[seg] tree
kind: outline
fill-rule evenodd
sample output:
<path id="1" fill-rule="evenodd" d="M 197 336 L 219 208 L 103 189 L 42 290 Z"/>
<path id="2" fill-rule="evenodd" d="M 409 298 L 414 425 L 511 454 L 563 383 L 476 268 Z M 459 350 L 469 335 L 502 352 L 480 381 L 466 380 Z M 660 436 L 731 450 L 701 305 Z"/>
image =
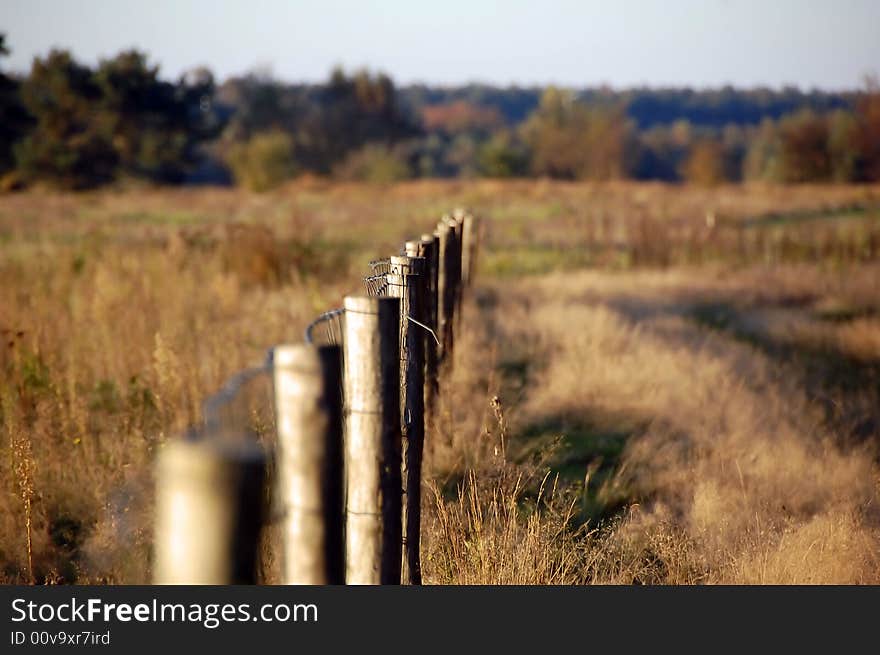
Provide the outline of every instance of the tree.
<path id="1" fill-rule="evenodd" d="M 458 100 L 450 103 L 426 106 L 422 108 L 421 115 L 424 126 L 428 131 L 436 131 L 451 134 L 466 132 L 486 135 L 500 128 L 503 124 L 503 119 L 499 111 L 493 107 L 484 107 L 472 104 L 462 100 Z"/>
<path id="2" fill-rule="evenodd" d="M 525 123 L 523 129 L 524 138 L 533 151 L 532 170 L 535 174 L 561 178 L 573 179 L 577 177 L 583 166 L 584 155 L 581 142 L 586 125 L 586 114 L 575 102 L 573 93 L 550 86 L 542 95 L 539 105 Z"/>
<path id="3" fill-rule="evenodd" d="M 535 174 L 566 179 L 610 179 L 627 177 L 633 169 L 635 144 L 631 125 L 627 121 L 622 108 L 616 106 L 588 105 L 577 101 L 572 92 L 549 87 L 542 96 L 540 105 L 523 126 L 523 137 L 532 150 L 532 170 Z"/>
<path id="4" fill-rule="evenodd" d="M 831 155 L 829 149 L 829 128 L 826 119 L 810 110 L 802 110 L 783 119 L 780 124 L 780 132 L 782 179 L 786 182 L 813 182 L 830 180 L 832 168 Z"/>
<path id="5" fill-rule="evenodd" d="M 338 179 L 363 181 L 375 184 L 388 184 L 411 177 L 410 168 L 406 160 L 406 154 L 403 150 L 373 143 L 364 146 L 358 150 L 351 152 L 343 162 L 335 167 L 334 174 Z"/>
<path id="6" fill-rule="evenodd" d="M 734 124 L 728 124 L 721 130 L 720 141 L 722 147 L 723 173 L 725 179 L 731 181 L 742 181 L 744 171 L 744 162 L 748 147 L 748 129 Z"/>
<path id="7" fill-rule="evenodd" d="M 45 180 L 63 188 L 77 189 L 91 187 L 113 179 L 118 157 L 112 143 L 112 123 L 95 110 L 101 99 L 101 90 L 90 69 L 77 63 L 68 51 L 54 50 L 45 59 L 35 58 L 29 77 L 24 82 L 21 91 L 24 103 L 36 121 L 34 129 L 15 149 L 17 164 L 27 180 Z"/>
<path id="8" fill-rule="evenodd" d="M 694 145 L 682 168 L 682 177 L 689 182 L 705 186 L 717 185 L 725 180 L 724 155 L 724 151 L 720 142 L 711 138 L 703 138 Z"/>
<path id="9" fill-rule="evenodd" d="M 637 164 L 632 172 L 637 179 L 657 179 L 667 181 L 675 181 L 680 179 L 681 171 L 693 141 L 693 127 L 689 122 L 682 120 L 667 126 L 655 126 L 639 134 L 639 147 Z"/>
<path id="10" fill-rule="evenodd" d="M 478 156 L 479 170 L 483 176 L 497 178 L 523 177 L 528 171 L 529 163 L 529 154 L 525 146 L 514 138 L 510 133 L 505 131 L 497 133 L 481 146 Z"/>
<path id="11" fill-rule="evenodd" d="M 346 76 L 342 69 L 335 69 L 331 75 L 329 82 L 322 92 L 320 100 L 322 108 L 320 124 L 323 150 L 322 168 L 328 170 L 343 160 L 348 153 L 368 143 L 376 143 L 390 147 L 401 140 L 418 135 L 420 131 L 407 117 L 399 107 L 395 87 L 390 78 L 383 74 L 373 76 L 365 70 L 359 71 L 351 77 Z"/>
<path id="12" fill-rule="evenodd" d="M 20 91 L 20 81 L 0 71 L 0 176 L 10 171 L 15 165 L 13 146 L 26 135 L 33 122 L 21 100 Z M 7 56 L 9 52 L 5 42 L 5 35 L 0 32 L 0 58 Z"/>
<path id="13" fill-rule="evenodd" d="M 763 121 L 750 136 L 748 146 L 743 164 L 743 176 L 746 180 L 772 182 L 781 181 L 781 146 L 779 132 L 776 122 L 768 118 Z"/>
<path id="14" fill-rule="evenodd" d="M 294 156 L 294 142 L 288 133 L 279 130 L 256 134 L 246 141 L 235 144 L 230 150 L 227 156 L 227 162 L 232 170 L 236 182 L 256 191 L 266 191 L 279 185 L 294 175 L 297 171 Z"/>
<path id="15" fill-rule="evenodd" d="M 77 63 L 68 51 L 53 50 L 46 58 L 35 60 L 30 74 L 21 88 L 24 103 L 36 120 L 33 132 L 16 147 L 16 157 L 19 167 L 26 178 L 45 180 L 63 188 L 87 188 L 111 181 L 121 175 L 159 182 L 181 182 L 196 162 L 198 145 L 218 132 L 219 122 L 212 110 L 213 79 L 207 71 L 197 71 L 175 84 L 158 79 L 158 67 L 149 66 L 145 55 L 136 51 L 123 52 L 113 59 L 102 61 L 97 71 Z"/>
<path id="16" fill-rule="evenodd" d="M 249 141 L 255 134 L 284 132 L 292 139 L 295 162 L 298 168 L 327 174 L 340 169 L 339 165 L 352 153 L 360 150 L 367 144 L 377 144 L 391 150 L 399 142 L 421 134 L 419 128 L 400 106 L 393 82 L 385 75 L 360 71 L 350 76 L 341 69 L 335 69 L 325 85 L 284 85 L 265 74 L 253 74 L 229 81 L 220 89 L 220 101 L 233 112 L 219 148 L 227 157 L 234 143 Z M 375 159 L 379 150 L 365 151 L 362 158 Z"/>
<path id="17" fill-rule="evenodd" d="M 880 80 L 875 76 L 869 76 L 865 82 L 865 89 L 859 94 L 856 104 L 856 146 L 858 153 L 860 169 L 859 178 L 868 181 L 880 181 Z"/>
<path id="18" fill-rule="evenodd" d="M 227 80 L 218 90 L 218 100 L 231 114 L 225 128 L 223 138 L 227 141 L 244 141 L 258 133 L 276 130 L 282 130 L 294 135 L 307 120 L 314 107 L 310 106 L 309 92 L 306 88 L 285 85 L 273 78 L 268 70 L 250 72 L 244 76 Z"/>
<path id="19" fill-rule="evenodd" d="M 101 63 L 94 77 L 101 91 L 100 111 L 103 115 L 100 120 L 108 126 L 119 163 L 119 174 L 161 182 L 180 182 L 195 162 L 197 145 L 216 133 L 218 123 L 210 111 L 214 86 L 212 74 L 205 70 L 196 71 L 175 84 L 160 80 L 158 66 L 149 66 L 145 54 L 131 49 Z"/>
<path id="20" fill-rule="evenodd" d="M 834 182 L 853 182 L 858 179 L 860 162 L 858 138 L 859 122 L 852 112 L 844 110 L 835 110 L 828 119 L 829 125 L 828 145 L 831 169 L 831 177 Z"/>

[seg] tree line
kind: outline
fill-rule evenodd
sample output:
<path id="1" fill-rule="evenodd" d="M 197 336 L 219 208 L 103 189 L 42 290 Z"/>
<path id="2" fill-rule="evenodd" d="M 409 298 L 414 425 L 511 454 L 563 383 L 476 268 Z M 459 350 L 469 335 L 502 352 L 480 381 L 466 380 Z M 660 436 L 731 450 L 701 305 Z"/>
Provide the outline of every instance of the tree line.
<path id="1" fill-rule="evenodd" d="M 649 179 L 714 184 L 726 181 L 757 180 L 787 183 L 814 182 L 863 182 L 880 180 L 880 89 L 876 79 L 868 79 L 863 89 L 847 93 L 803 92 L 793 88 L 740 90 L 632 89 L 625 91 L 471 85 L 446 89 L 417 85 L 399 88 L 384 74 L 335 70 L 323 84 L 286 84 L 258 71 L 218 83 L 207 69 L 194 70 L 173 81 L 165 80 L 144 52 L 125 51 L 92 67 L 77 61 L 69 51 L 56 50 L 35 59 L 27 76 L 15 76 L 0 70 L 0 179 L 5 189 L 42 184 L 68 189 L 86 189 L 109 183 L 237 183 L 262 191 L 304 173 L 354 180 L 386 182 L 415 177 L 550 177 L 570 180 Z M 0 34 L 0 57 L 9 53 Z"/>

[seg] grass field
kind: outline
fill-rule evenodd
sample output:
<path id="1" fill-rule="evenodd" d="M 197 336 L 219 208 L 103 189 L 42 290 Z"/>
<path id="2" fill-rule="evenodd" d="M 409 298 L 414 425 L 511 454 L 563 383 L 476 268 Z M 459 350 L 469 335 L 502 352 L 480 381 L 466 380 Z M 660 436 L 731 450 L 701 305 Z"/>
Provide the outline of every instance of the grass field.
<path id="1" fill-rule="evenodd" d="M 299 340 L 308 321 L 358 289 L 368 261 L 392 253 L 454 206 L 469 206 L 487 220 L 477 283 L 469 296 L 437 423 L 429 435 L 423 562 L 428 583 L 880 583 L 880 187 L 687 187 L 629 183 L 575 184 L 548 182 L 416 182 L 382 188 L 304 180 L 264 195 L 224 189 L 137 190 L 74 194 L 31 192 L 0 197 L 0 582 L 148 582 L 151 533 L 151 460 L 162 444 L 201 419 L 201 401 L 234 372 L 262 360 L 269 345 Z M 262 576 L 271 583 L 275 575 L 274 552 L 267 538 Z"/>

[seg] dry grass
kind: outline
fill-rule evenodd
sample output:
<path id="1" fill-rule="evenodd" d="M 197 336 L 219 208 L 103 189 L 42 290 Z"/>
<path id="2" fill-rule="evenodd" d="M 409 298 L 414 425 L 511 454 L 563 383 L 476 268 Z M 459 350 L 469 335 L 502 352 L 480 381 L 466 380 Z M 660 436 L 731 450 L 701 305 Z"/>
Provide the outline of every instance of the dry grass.
<path id="1" fill-rule="evenodd" d="M 435 494 L 434 520 L 428 541 L 432 580 L 440 582 L 487 583 L 806 583 L 880 583 L 880 477 L 877 466 L 879 387 L 843 392 L 829 386 L 835 404 L 861 416 L 846 425 L 811 394 L 797 361 L 779 362 L 763 351 L 687 317 L 685 298 L 692 274 L 584 274 L 549 277 L 498 290 L 503 299 L 494 337 L 533 365 L 508 431 L 519 450 L 513 461 L 500 461 L 488 411 L 478 432 L 471 416 L 463 416 L 455 431 L 481 435 L 487 447 L 476 453 L 472 444 L 467 474 L 446 496 Z M 609 464 L 606 440 L 627 432 L 625 448 Z M 563 486 L 540 479 L 547 465 L 570 480 Z M 454 384 L 460 395 L 478 394 L 462 375 Z M 868 424 L 874 426 L 857 440 L 840 431 Z M 485 344 L 473 344 L 462 360 L 485 353 Z M 650 311 L 636 312 L 635 298 L 651 300 Z M 709 286 L 703 281 L 691 302 L 698 303 Z M 559 432 L 536 433 L 535 426 L 549 426 Z"/>
<path id="2" fill-rule="evenodd" d="M 150 460 L 161 444 L 201 418 L 200 401 L 235 371 L 260 361 L 268 345 L 300 339 L 302 327 L 318 312 L 339 305 L 343 294 L 356 288 L 366 260 L 393 251 L 452 205 L 472 205 L 491 218 L 481 286 L 474 292 L 431 436 L 424 553 L 426 581 L 442 583 L 553 583 L 880 582 L 877 445 L 880 441 L 880 271 L 877 267 L 879 189 L 875 187 L 678 189 L 660 185 L 422 182 L 379 188 L 307 180 L 265 196 L 218 189 L 5 197 L 0 204 L 0 424 L 0 577 L 10 582 L 138 582 L 148 580 L 151 498 Z"/>
<path id="3" fill-rule="evenodd" d="M 578 303 L 578 284 L 592 294 L 602 284 L 588 275 L 554 287 L 556 299 L 529 310 L 536 318 L 528 328 L 540 336 L 541 358 L 547 366 L 535 375 L 534 389 L 523 411 L 527 418 L 559 414 L 581 420 L 592 413 L 606 417 L 637 417 L 638 428 L 632 434 L 611 485 L 623 485 L 640 504 L 623 531 L 639 535 L 672 528 L 686 545 L 693 568 L 685 579 L 659 577 L 659 581 L 872 583 L 880 580 L 877 555 L 880 536 L 876 458 L 876 430 L 871 441 L 844 449 L 835 425 L 829 423 L 821 404 L 806 393 L 796 364 L 774 361 L 750 344 L 738 342 L 674 314 L 660 313 L 636 320 L 613 308 L 614 297 Z"/>

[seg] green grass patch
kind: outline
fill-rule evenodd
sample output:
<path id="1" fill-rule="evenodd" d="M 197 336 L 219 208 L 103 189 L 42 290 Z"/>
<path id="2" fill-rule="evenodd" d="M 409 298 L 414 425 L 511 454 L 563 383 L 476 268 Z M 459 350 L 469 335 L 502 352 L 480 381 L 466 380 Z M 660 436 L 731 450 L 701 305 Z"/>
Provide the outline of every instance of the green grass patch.
<path id="1" fill-rule="evenodd" d="M 175 225 L 180 226 L 197 224 L 207 221 L 206 217 L 197 213 L 185 211 L 158 212 L 144 211 L 133 211 L 120 214 L 114 216 L 113 220 L 117 222 L 131 224 Z"/>
<path id="2" fill-rule="evenodd" d="M 848 219 L 869 220 L 880 220 L 880 209 L 858 205 L 851 205 L 833 209 L 825 209 L 821 208 L 795 211 L 782 213 L 770 213 L 757 216 L 746 220 L 741 225 L 746 228 L 781 227 L 813 222 L 839 221 Z"/>
<path id="3" fill-rule="evenodd" d="M 512 277 L 544 274 L 557 271 L 572 270 L 589 266 L 593 260 L 591 253 L 586 248 L 572 248 L 564 250 L 546 246 L 537 245 L 517 247 L 503 250 L 485 252 L 480 265 L 483 273 L 494 276 L 503 277 Z"/>
<path id="4" fill-rule="evenodd" d="M 630 492 L 616 484 L 616 478 L 628 440 L 643 427 L 635 417 L 605 417 L 594 421 L 560 416 L 550 416 L 528 425 L 514 437 L 519 449 L 513 454 L 522 460 L 532 457 L 546 457 L 551 474 L 557 474 L 560 480 L 581 490 L 580 520 L 596 523 L 609 519 L 631 502 Z"/>

